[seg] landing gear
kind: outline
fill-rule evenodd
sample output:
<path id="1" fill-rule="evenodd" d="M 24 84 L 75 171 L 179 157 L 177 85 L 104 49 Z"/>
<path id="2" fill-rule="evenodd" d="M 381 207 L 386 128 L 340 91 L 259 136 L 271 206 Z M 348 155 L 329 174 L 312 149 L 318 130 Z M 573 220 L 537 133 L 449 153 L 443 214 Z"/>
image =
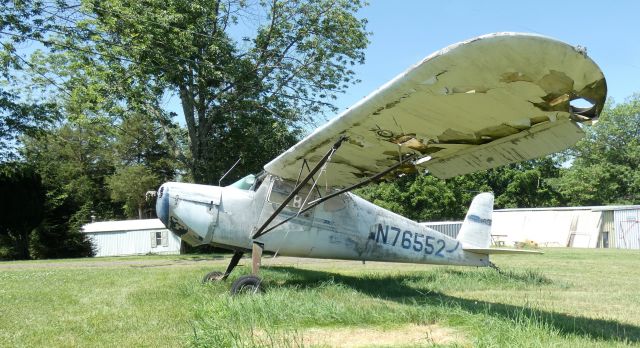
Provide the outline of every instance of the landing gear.
<path id="1" fill-rule="evenodd" d="M 244 252 L 236 251 L 232 257 L 228 266 L 224 273 L 218 271 L 214 271 L 207 273 L 203 279 L 203 283 L 214 281 L 222 281 L 226 280 L 229 275 L 237 265 L 239 261 L 243 256 Z"/>
<path id="2" fill-rule="evenodd" d="M 231 290 L 231 294 L 234 295 L 244 293 L 250 293 L 252 294 L 261 292 L 260 286 L 262 281 L 258 274 L 261 264 L 261 259 L 264 248 L 264 244 L 254 241 L 252 249 L 252 274 L 250 275 L 240 277 L 232 283 Z M 244 254 L 242 251 L 236 251 L 233 256 L 225 272 L 213 271 L 205 275 L 203 279 L 203 283 L 215 281 L 222 281 L 226 280 Z"/>
<path id="3" fill-rule="evenodd" d="M 492 262 L 489 262 L 489 267 L 497 271 L 497 273 L 501 273 L 502 272 L 500 268 Z"/>
<path id="4" fill-rule="evenodd" d="M 231 294 L 233 295 L 245 293 L 246 294 L 253 294 L 261 292 L 260 286 L 262 282 L 261 278 L 257 276 L 261 265 L 261 259 L 264 248 L 264 244 L 254 241 L 252 249 L 252 275 L 243 276 L 239 277 L 236 281 L 234 281 L 231 287 Z"/>
<path id="5" fill-rule="evenodd" d="M 252 275 L 240 276 L 236 281 L 234 281 L 231 287 L 231 295 L 244 294 L 253 294 L 261 292 L 260 285 L 262 281 L 259 277 Z"/>
<path id="6" fill-rule="evenodd" d="M 205 283 L 216 281 L 223 281 L 225 277 L 225 274 L 222 272 L 217 271 L 213 271 L 206 274 L 203 279 L 202 282 Z"/>

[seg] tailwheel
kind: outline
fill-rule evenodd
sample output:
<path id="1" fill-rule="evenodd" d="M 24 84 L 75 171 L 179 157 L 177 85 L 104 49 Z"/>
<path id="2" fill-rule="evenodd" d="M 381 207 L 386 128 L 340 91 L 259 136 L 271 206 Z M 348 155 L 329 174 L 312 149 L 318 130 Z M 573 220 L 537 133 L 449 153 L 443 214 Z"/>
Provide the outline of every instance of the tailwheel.
<path id="1" fill-rule="evenodd" d="M 262 291 L 260 286 L 262 281 L 259 277 L 252 275 L 245 275 L 247 276 L 242 276 L 237 279 L 233 283 L 231 287 L 231 295 L 242 294 L 254 294 L 259 293 Z"/>
<path id="2" fill-rule="evenodd" d="M 203 277 L 202 283 L 205 283 L 217 281 L 222 281 L 226 279 L 225 274 L 225 273 L 217 271 L 213 271 L 208 273 Z"/>
<path id="3" fill-rule="evenodd" d="M 226 280 L 229 275 L 238 264 L 239 261 L 242 257 L 244 253 L 241 251 L 236 251 L 232 257 L 228 266 L 225 272 L 213 271 L 206 274 L 203 279 L 201 283 L 206 283 L 216 281 L 222 281 Z"/>

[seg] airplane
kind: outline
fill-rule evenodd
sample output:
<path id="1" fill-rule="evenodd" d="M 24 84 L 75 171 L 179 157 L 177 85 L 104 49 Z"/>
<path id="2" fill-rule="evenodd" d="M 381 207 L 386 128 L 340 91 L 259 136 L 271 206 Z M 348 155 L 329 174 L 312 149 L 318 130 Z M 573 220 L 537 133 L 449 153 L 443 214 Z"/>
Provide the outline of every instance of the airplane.
<path id="1" fill-rule="evenodd" d="M 481 193 L 473 199 L 457 238 L 452 238 L 366 201 L 350 191 L 378 180 L 389 180 L 410 173 L 427 173 L 443 179 L 539 157 L 567 149 L 584 136 L 583 127 L 596 119 L 604 107 L 607 86 L 603 73 L 582 47 L 577 47 L 540 35 L 517 33 L 495 33 L 478 37 L 449 46 L 428 56 L 313 132 L 265 165 L 263 173 L 248 176 L 225 187 L 172 182 L 164 183 L 157 192 L 156 213 L 165 226 L 193 246 L 207 244 L 233 251 L 233 256 L 225 272 L 212 271 L 204 277 L 206 281 L 225 280 L 245 253 L 251 253 L 253 271 L 236 279 L 231 286 L 231 294 L 260 291 L 262 279 L 258 276 L 263 252 L 298 257 L 491 267 L 490 254 L 527 252 L 526 250 L 490 247 L 493 201 L 492 193 Z"/>

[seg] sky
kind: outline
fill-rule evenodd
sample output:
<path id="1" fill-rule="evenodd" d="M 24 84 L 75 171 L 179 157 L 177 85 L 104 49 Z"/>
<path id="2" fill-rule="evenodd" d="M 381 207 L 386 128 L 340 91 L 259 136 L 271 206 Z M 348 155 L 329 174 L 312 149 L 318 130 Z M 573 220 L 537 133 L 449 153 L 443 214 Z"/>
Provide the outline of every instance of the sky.
<path id="1" fill-rule="evenodd" d="M 360 16 L 368 20 L 368 31 L 372 32 L 369 46 L 366 50 L 366 63 L 355 68 L 356 76 L 363 82 L 352 87 L 344 94 L 338 97 L 337 104 L 341 112 L 380 86 L 430 54 L 452 44 L 488 33 L 509 31 L 542 34 L 575 46 L 580 45 L 587 48 L 587 53 L 603 70 L 608 86 L 608 96 L 619 102 L 636 92 L 640 92 L 640 27 L 637 23 L 640 12 L 640 1 L 516 1 L 469 1 L 447 0 L 436 1 L 418 0 L 370 0 L 369 6 L 360 11 Z"/>

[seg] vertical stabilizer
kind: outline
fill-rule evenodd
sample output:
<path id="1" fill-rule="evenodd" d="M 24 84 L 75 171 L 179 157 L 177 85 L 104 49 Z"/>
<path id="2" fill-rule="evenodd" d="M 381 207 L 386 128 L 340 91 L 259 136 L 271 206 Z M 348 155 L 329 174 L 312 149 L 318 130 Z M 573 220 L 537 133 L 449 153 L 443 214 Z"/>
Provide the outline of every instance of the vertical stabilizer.
<path id="1" fill-rule="evenodd" d="M 463 248 L 489 248 L 491 244 L 491 232 L 493 205 L 494 197 L 492 193 L 481 193 L 474 198 L 469 208 L 463 224 L 462 225 L 457 238 L 462 244 Z"/>

